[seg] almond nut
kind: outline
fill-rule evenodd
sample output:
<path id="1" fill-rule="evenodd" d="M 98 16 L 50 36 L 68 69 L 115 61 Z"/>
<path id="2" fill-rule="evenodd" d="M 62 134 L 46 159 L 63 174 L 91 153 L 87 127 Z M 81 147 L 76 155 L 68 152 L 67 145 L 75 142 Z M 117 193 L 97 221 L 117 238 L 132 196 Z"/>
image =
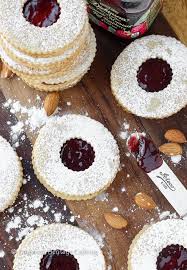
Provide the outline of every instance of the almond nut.
<path id="1" fill-rule="evenodd" d="M 140 192 L 141 193 L 136 194 L 135 199 L 136 204 L 140 207 L 144 209 L 150 210 L 151 209 L 155 209 L 157 207 L 156 204 L 151 197 L 144 193 Z"/>
<path id="2" fill-rule="evenodd" d="M 176 143 L 180 143 L 182 144 L 187 142 L 186 138 L 184 134 L 184 133 L 177 129 L 171 129 L 167 131 L 164 136 L 165 136 L 165 137 L 168 141 Z"/>
<path id="3" fill-rule="evenodd" d="M 10 78 L 15 74 L 3 63 L 1 68 L 0 75 L 0 77 L 3 79 Z"/>
<path id="4" fill-rule="evenodd" d="M 180 145 L 177 143 L 168 143 L 161 145 L 159 148 L 160 152 L 164 153 L 166 155 L 171 156 L 182 155 L 183 151 L 181 145 Z"/>
<path id="5" fill-rule="evenodd" d="M 46 97 L 44 103 L 44 108 L 47 114 L 47 116 L 49 116 L 53 114 L 57 108 L 59 103 L 60 96 L 58 92 L 51 92 L 53 93 L 49 93 Z"/>
<path id="6" fill-rule="evenodd" d="M 113 228 L 117 229 L 121 229 L 125 228 L 128 224 L 127 220 L 125 218 L 118 214 L 110 212 L 106 213 L 105 212 L 104 217 L 105 219 L 108 224 Z"/>

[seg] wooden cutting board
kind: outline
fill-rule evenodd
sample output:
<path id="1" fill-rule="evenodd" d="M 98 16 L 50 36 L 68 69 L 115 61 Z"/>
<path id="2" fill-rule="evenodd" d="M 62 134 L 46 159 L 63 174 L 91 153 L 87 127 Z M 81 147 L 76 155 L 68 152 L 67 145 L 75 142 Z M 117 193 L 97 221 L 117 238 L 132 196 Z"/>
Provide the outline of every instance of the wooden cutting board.
<path id="1" fill-rule="evenodd" d="M 91 117 L 102 122 L 114 135 L 120 148 L 122 168 L 113 184 L 105 193 L 105 197 L 95 200 L 95 199 L 84 202 L 73 202 L 63 201 L 55 197 L 51 194 L 42 186 L 39 183 L 34 175 L 31 164 L 31 156 L 32 146 L 38 134 L 29 132 L 26 133 L 27 138 L 20 145 L 17 149 L 18 153 L 23 159 L 24 173 L 25 177 L 31 179 L 22 188 L 14 207 L 13 213 L 6 211 L 0 215 L 0 250 L 4 250 L 5 256 L 0 259 L 0 269 L 12 270 L 13 256 L 21 241 L 17 238 L 19 228 L 11 229 L 11 237 L 7 230 L 7 225 L 11 220 L 15 220 L 15 216 L 19 216 L 23 219 L 27 218 L 31 215 L 40 215 L 50 223 L 54 222 L 53 212 L 61 213 L 64 216 L 61 221 L 73 223 L 83 228 L 102 240 L 103 248 L 108 264 L 112 267 L 107 269 L 126 270 L 128 249 L 131 242 L 136 233 L 147 223 L 154 220 L 159 220 L 159 210 L 146 211 L 138 208 L 134 203 L 134 195 L 139 192 L 144 192 L 152 196 L 161 211 L 169 210 L 175 212 L 165 199 L 138 166 L 133 158 L 126 156 L 127 151 L 125 141 L 121 139 L 119 135 L 124 121 L 130 124 L 130 131 L 136 130 L 141 131 L 145 131 L 153 140 L 157 146 L 164 142 L 163 133 L 170 128 L 176 128 L 180 129 L 187 134 L 187 109 L 184 109 L 176 115 L 167 119 L 161 120 L 147 120 L 129 114 L 123 111 L 118 105 L 111 93 L 110 86 L 110 72 L 112 65 L 119 54 L 127 44 L 118 40 L 110 34 L 94 27 L 98 44 L 98 49 L 96 58 L 89 72 L 77 86 L 62 93 L 60 103 L 61 113 L 87 113 Z M 20 80 L 16 76 L 12 79 L 8 80 L 0 80 L 0 134 L 10 140 L 10 127 L 7 122 L 16 123 L 19 115 L 13 115 L 6 109 L 2 105 L 6 100 L 11 99 L 20 100 L 21 104 L 28 107 L 34 106 L 37 102 L 36 95 L 40 96 L 43 101 L 46 93 L 41 93 L 29 88 Z M 181 0 L 177 1 L 169 0 L 164 3 L 163 15 L 161 13 L 152 27 L 150 33 L 154 33 L 175 36 L 177 36 L 187 45 L 187 4 L 186 0 Z M 113 208 L 118 208 L 119 213 L 126 217 L 129 223 L 127 229 L 123 230 L 115 230 L 108 226 L 103 218 L 103 214 L 107 211 L 112 211 Z M 180 165 L 175 167 L 168 159 L 166 159 L 169 165 L 185 185 L 187 185 L 187 164 L 186 159 L 183 159 Z M 46 201 L 50 207 L 50 211 L 46 212 L 40 207 L 36 208 L 28 207 L 29 203 L 37 199 Z M 67 106 L 67 102 L 71 102 L 71 106 Z M 72 215 L 76 217 L 74 221 L 71 217 Z"/>

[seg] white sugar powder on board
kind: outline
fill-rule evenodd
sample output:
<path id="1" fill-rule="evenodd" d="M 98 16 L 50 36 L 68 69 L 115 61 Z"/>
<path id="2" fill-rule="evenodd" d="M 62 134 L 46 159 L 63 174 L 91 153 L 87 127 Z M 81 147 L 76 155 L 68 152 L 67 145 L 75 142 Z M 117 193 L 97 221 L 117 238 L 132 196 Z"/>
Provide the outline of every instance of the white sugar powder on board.
<path id="1" fill-rule="evenodd" d="M 171 157 L 171 161 L 175 164 L 179 164 L 181 162 L 182 158 L 182 156 L 180 155 L 176 155 L 178 156 L 173 156 Z"/>
<path id="2" fill-rule="evenodd" d="M 17 114 L 18 120 L 19 121 L 15 124 L 11 124 L 10 120 L 6 123 L 10 126 L 11 132 L 11 137 L 12 143 L 15 148 L 19 146 L 19 141 L 24 141 L 26 137 L 24 135 L 20 135 L 24 132 L 29 131 L 31 132 L 39 130 L 39 129 L 55 116 L 52 116 L 48 117 L 46 113 L 44 108 L 41 108 L 41 103 L 39 107 L 34 106 L 29 108 L 25 107 L 27 106 L 22 106 L 20 102 L 18 101 L 12 100 L 10 99 L 3 104 L 4 108 L 9 109 L 10 113 L 15 114 Z M 37 101 L 41 101 L 37 98 L 36 99 Z"/>
<path id="3" fill-rule="evenodd" d="M 95 199 L 95 201 L 100 201 L 105 202 L 103 201 L 108 201 L 109 199 L 108 200 L 109 194 L 107 193 L 102 193 L 98 195 Z"/>
<path id="4" fill-rule="evenodd" d="M 121 139 L 126 140 L 127 140 L 127 139 L 129 136 L 129 130 L 130 126 L 126 121 L 126 119 L 122 125 L 122 129 L 119 135 Z"/>
<path id="5" fill-rule="evenodd" d="M 5 252 L 2 250 L 0 250 L 0 258 L 3 258 L 5 256 Z"/>
<path id="6" fill-rule="evenodd" d="M 5 231 L 8 233 L 10 241 L 14 239 L 18 241 L 22 240 L 25 236 L 36 228 L 44 225 L 49 224 L 56 222 L 64 222 L 73 223 L 78 216 L 71 215 L 66 218 L 66 212 L 67 208 L 66 205 L 61 206 L 61 211 L 60 213 L 58 205 L 49 207 L 48 202 L 48 196 L 46 195 L 40 199 L 36 199 L 32 201 L 29 199 L 27 194 L 23 194 L 24 205 L 18 203 L 17 205 L 8 209 L 9 214 L 8 219 L 6 216 L 3 221 L 5 225 Z M 50 209 L 51 215 L 49 216 L 43 213 L 47 213 Z"/>

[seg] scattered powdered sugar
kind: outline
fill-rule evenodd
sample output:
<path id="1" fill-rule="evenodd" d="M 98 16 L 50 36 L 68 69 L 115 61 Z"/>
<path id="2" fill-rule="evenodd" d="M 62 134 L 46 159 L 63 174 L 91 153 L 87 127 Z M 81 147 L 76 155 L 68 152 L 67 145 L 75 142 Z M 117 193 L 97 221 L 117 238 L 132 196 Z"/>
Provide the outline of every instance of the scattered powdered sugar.
<path id="1" fill-rule="evenodd" d="M 5 252 L 2 250 L 0 250 L 0 258 L 3 258 L 5 256 Z"/>
<path id="2" fill-rule="evenodd" d="M 92 236 L 96 241 L 100 247 L 101 248 L 103 248 L 105 245 L 105 233 L 101 233 L 97 230 L 94 228 L 87 227 L 86 230 L 91 236 L 92 234 Z"/>
<path id="3" fill-rule="evenodd" d="M 11 131 L 11 140 L 14 147 L 18 147 L 20 143 L 20 142 L 24 141 L 26 137 L 23 133 L 27 131 L 32 132 L 32 133 L 37 131 L 44 125 L 54 117 L 55 116 L 52 116 L 48 117 L 44 108 L 43 108 L 41 100 L 39 96 L 37 96 L 36 99 L 36 106 L 30 107 L 23 106 L 20 102 L 15 100 L 9 99 L 3 104 L 3 107 L 9 110 L 11 114 L 16 114 L 18 121 L 16 124 L 12 124 L 9 120 L 7 123 L 10 127 Z M 55 113 L 54 114 L 58 113 L 58 108 Z"/>
<path id="4" fill-rule="evenodd" d="M 103 202 L 106 201 L 106 203 L 109 199 L 108 200 L 109 194 L 104 192 L 104 193 L 99 194 L 95 199 L 95 201 L 99 201 Z"/>
<path id="5" fill-rule="evenodd" d="M 126 192 L 126 188 L 124 187 L 122 187 L 121 190 L 122 193 Z"/>
<path id="6" fill-rule="evenodd" d="M 18 216 L 17 216 L 7 224 L 5 231 L 8 233 L 11 233 L 9 232 L 13 229 L 19 228 L 21 223 L 21 218 Z"/>
<path id="7" fill-rule="evenodd" d="M 114 207 L 112 210 L 112 212 L 118 212 L 119 210 L 119 208 L 118 207 Z"/>
<path id="8" fill-rule="evenodd" d="M 13 240 L 20 241 L 29 233 L 33 231 L 37 227 L 41 227 L 41 226 L 53 223 L 62 223 L 66 222 L 70 223 L 74 223 L 75 218 L 70 211 L 70 215 L 67 215 L 67 208 L 65 204 L 61 208 L 61 212 L 59 212 L 59 207 L 51 205 L 48 201 L 48 195 L 44 195 L 41 199 L 37 199 L 33 200 L 29 199 L 26 193 L 23 196 L 24 206 L 22 202 L 21 202 L 8 209 L 9 216 L 5 217 L 4 218 L 3 222 L 5 226 L 5 231 L 9 236 L 9 241 Z M 50 211 L 50 214 L 46 216 L 45 213 Z"/>
<path id="9" fill-rule="evenodd" d="M 176 155 L 178 156 L 173 156 L 171 157 L 171 161 L 175 164 L 179 164 L 180 163 L 182 159 L 182 155 Z"/>
<path id="10" fill-rule="evenodd" d="M 120 135 L 120 138 L 124 140 L 128 140 L 127 139 L 129 135 L 129 130 L 130 126 L 126 121 L 126 119 L 122 125 L 122 129 L 119 135 Z"/>
<path id="11" fill-rule="evenodd" d="M 158 207 L 157 209 L 159 217 L 159 220 L 170 219 L 177 219 L 178 217 L 179 216 L 175 213 L 173 213 L 169 211 L 163 211 L 162 213 Z"/>

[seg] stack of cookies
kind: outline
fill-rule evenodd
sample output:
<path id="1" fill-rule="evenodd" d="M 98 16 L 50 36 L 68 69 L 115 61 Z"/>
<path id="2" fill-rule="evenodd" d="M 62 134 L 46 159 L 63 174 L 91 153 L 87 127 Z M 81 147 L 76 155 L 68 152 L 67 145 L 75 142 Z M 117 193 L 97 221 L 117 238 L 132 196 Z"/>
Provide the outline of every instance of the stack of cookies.
<path id="1" fill-rule="evenodd" d="M 89 69 L 95 55 L 96 49 L 96 42 L 94 33 L 89 24 L 84 0 L 73 0 L 69 1 L 65 0 L 37 0 L 30 0 L 26 1 L 14 0 L 7 0 L 5 1 L 0 1 L 0 55 L 2 60 L 9 68 L 26 82 L 29 86 L 42 91 L 56 91 L 68 88 L 76 84 L 84 75 Z"/>

